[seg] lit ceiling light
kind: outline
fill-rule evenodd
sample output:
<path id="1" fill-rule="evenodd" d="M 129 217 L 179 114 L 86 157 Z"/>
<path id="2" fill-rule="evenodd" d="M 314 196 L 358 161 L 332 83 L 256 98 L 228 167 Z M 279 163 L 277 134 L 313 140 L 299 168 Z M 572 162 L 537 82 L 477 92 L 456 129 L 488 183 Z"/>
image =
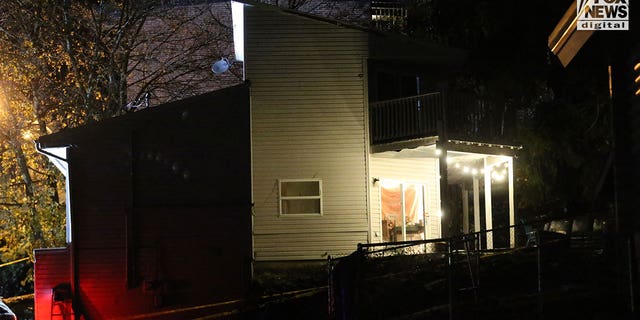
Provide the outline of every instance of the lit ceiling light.
<path id="1" fill-rule="evenodd" d="M 439 149 L 435 149 L 435 155 L 440 156 L 442 153 L 443 152 Z"/>

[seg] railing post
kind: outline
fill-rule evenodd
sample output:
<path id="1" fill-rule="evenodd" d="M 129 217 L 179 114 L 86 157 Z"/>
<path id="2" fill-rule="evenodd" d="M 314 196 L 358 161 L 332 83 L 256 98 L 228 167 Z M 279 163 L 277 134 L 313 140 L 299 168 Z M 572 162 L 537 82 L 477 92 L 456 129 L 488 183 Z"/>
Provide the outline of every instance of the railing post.
<path id="1" fill-rule="evenodd" d="M 634 315 L 636 312 L 636 305 L 634 293 L 635 288 L 634 287 L 635 282 L 633 260 L 634 258 L 632 242 L 634 236 L 631 234 L 626 238 L 627 254 L 628 281 L 629 283 L 629 306 L 631 314 Z"/>
<path id="2" fill-rule="evenodd" d="M 538 319 L 544 319 L 544 301 L 542 279 L 542 239 L 541 234 L 538 229 L 534 230 L 536 238 L 537 250 L 537 290 L 538 302 L 537 300 L 538 306 Z"/>
<path id="3" fill-rule="evenodd" d="M 480 255 L 481 248 L 480 247 L 480 234 L 476 232 L 476 266 L 477 270 L 476 275 L 476 294 L 479 301 L 480 293 L 480 280 L 481 276 Z"/>
<path id="4" fill-rule="evenodd" d="M 327 260 L 327 281 L 328 279 L 327 287 L 328 285 L 327 292 L 327 307 L 328 319 L 335 319 L 335 300 L 334 291 L 335 289 L 333 273 L 333 268 L 332 263 L 333 263 L 331 255 L 328 255 Z"/>
<path id="5" fill-rule="evenodd" d="M 449 237 L 447 243 L 447 262 L 448 266 L 447 270 L 448 288 L 448 299 L 449 301 L 448 306 L 449 316 L 449 320 L 453 320 L 453 262 L 452 260 L 453 256 L 453 248 L 452 237 Z"/>
<path id="6" fill-rule="evenodd" d="M 357 320 L 361 314 L 361 310 L 359 304 L 360 296 L 360 292 L 359 288 L 362 286 L 362 265 L 364 257 L 364 252 L 362 244 L 358 242 L 357 253 L 355 271 L 355 282 L 354 291 L 353 306 L 353 310 L 352 319 Z"/>

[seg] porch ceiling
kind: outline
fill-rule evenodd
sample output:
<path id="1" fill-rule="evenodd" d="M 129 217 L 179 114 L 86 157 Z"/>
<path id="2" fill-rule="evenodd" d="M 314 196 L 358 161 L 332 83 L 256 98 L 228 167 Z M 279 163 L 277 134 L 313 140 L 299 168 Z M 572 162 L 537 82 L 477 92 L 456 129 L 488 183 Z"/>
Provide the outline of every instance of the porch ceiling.
<path id="1" fill-rule="evenodd" d="M 509 157 L 505 156 L 481 154 L 450 151 L 447 154 L 447 168 L 448 184 L 471 184 L 474 178 L 482 179 L 485 172 L 485 163 L 490 167 L 492 172 L 496 172 L 495 176 L 492 180 L 496 183 L 496 187 L 506 186 L 507 176 L 507 169 L 506 164 L 508 161 Z"/>
<path id="2" fill-rule="evenodd" d="M 498 176 L 502 176 L 502 179 L 494 179 L 496 186 L 501 189 L 502 185 L 506 186 L 506 169 L 505 164 L 510 157 L 509 156 L 478 153 L 457 151 L 447 151 L 447 172 L 448 182 L 450 185 L 466 183 L 472 183 L 473 177 L 483 178 L 485 163 L 499 173 Z M 440 154 L 434 145 L 429 145 L 408 149 L 404 149 L 397 151 L 389 151 L 376 153 L 376 157 L 402 159 L 439 158 Z"/>

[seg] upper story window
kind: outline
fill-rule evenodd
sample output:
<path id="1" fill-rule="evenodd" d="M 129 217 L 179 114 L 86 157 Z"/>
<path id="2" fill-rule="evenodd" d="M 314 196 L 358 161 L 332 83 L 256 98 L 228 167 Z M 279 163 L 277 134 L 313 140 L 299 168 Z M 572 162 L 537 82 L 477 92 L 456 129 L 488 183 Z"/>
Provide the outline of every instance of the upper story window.
<path id="1" fill-rule="evenodd" d="M 401 30 L 406 27 L 407 19 L 407 10 L 401 0 L 388 0 L 386 1 L 372 1 L 371 6 L 371 10 L 372 14 L 371 18 L 374 25 L 381 30 Z"/>
<path id="2" fill-rule="evenodd" d="M 319 179 L 281 179 L 278 181 L 279 189 L 279 211 L 280 215 L 322 215 L 322 181 Z"/>

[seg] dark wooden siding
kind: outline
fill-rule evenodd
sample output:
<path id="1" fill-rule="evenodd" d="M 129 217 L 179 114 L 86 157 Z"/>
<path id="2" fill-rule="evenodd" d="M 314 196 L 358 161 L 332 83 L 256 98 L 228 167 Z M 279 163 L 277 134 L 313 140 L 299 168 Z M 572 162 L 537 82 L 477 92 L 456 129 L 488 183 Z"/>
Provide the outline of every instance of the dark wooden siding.
<path id="1" fill-rule="evenodd" d="M 50 249 L 41 249 L 35 250 L 34 287 L 35 304 L 34 305 L 36 319 L 51 319 L 52 289 L 58 284 L 71 282 L 70 271 L 69 248 L 52 248 Z"/>
<path id="2" fill-rule="evenodd" d="M 243 296 L 250 280 L 250 259 L 251 255 L 250 218 L 251 208 L 248 85 L 240 86 L 132 114 L 45 138 L 40 141 L 50 145 L 73 145 L 68 152 L 70 174 L 73 239 L 78 294 L 88 319 L 102 319 L 152 312 L 212 302 L 236 299 Z"/>

